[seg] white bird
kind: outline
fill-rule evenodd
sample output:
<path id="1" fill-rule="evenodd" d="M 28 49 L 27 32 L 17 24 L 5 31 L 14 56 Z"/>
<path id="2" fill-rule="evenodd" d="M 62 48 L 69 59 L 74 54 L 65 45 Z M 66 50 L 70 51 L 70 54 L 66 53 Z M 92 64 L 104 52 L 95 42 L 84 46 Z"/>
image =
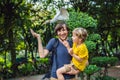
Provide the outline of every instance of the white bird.
<path id="1" fill-rule="evenodd" d="M 52 23 L 59 21 L 65 21 L 69 19 L 69 15 L 68 11 L 64 8 L 60 8 L 60 10 L 58 10 L 57 9 L 56 14 L 53 19 L 45 21 L 43 24 Z"/>

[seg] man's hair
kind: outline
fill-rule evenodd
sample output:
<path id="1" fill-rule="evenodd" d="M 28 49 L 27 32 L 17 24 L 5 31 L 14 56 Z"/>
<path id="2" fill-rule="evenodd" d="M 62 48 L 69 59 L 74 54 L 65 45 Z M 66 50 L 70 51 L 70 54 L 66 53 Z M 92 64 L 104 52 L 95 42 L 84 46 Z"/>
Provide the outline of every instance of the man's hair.
<path id="1" fill-rule="evenodd" d="M 64 28 L 64 25 L 69 32 L 69 29 L 66 23 L 58 23 L 55 28 L 54 31 L 56 35 L 57 33 L 57 31 L 62 30 L 60 29 Z"/>

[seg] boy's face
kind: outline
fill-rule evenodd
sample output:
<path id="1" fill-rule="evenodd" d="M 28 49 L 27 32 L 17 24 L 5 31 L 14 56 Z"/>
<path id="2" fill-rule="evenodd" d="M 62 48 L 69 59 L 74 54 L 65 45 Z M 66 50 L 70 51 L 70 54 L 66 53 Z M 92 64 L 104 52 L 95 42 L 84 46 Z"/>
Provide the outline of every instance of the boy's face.
<path id="1" fill-rule="evenodd" d="M 72 39 L 74 43 L 79 43 L 80 39 L 81 40 L 73 31 L 72 35 Z"/>
<path id="2" fill-rule="evenodd" d="M 77 37 L 75 33 L 72 33 L 72 39 L 74 43 L 77 43 Z"/>

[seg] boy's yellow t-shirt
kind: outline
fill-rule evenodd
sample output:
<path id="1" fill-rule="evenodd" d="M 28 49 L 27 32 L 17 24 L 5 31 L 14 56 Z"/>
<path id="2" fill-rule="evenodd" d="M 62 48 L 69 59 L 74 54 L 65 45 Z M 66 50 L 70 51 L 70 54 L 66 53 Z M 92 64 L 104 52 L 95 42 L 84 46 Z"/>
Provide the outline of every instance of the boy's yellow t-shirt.
<path id="1" fill-rule="evenodd" d="M 83 59 L 82 62 L 80 62 L 73 57 L 72 59 L 72 63 L 81 71 L 83 71 L 85 69 L 87 60 L 88 60 L 88 50 L 85 44 L 86 43 L 83 43 L 80 45 L 78 47 L 76 43 L 73 43 L 73 53 L 77 55 L 78 56 Z"/>

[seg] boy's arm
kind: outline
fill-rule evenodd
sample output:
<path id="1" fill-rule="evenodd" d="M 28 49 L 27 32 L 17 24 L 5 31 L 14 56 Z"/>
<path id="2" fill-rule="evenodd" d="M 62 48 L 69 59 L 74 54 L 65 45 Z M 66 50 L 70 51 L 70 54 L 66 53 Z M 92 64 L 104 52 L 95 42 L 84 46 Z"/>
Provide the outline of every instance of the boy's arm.
<path id="1" fill-rule="evenodd" d="M 81 57 L 73 53 L 72 56 L 73 57 L 80 62 L 82 62 L 84 58 L 79 58 Z"/>

